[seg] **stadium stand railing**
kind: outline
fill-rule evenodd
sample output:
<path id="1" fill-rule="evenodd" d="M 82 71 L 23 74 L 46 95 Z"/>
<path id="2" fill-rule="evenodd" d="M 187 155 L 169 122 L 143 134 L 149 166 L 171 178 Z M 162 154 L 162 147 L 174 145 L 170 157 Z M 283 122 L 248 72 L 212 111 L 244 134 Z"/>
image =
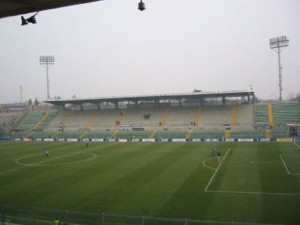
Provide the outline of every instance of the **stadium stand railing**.
<path id="1" fill-rule="evenodd" d="M 82 212 L 66 210 L 49 209 L 45 209 L 32 207 L 31 208 L 11 206 L 4 205 L 0 205 L 0 211 L 1 215 L 0 225 L 46 225 L 53 224 L 54 219 L 57 218 L 60 222 L 60 224 L 92 225 L 115 225 L 119 224 L 126 225 L 196 225 L 279 225 L 277 224 L 268 224 L 243 222 L 225 221 L 201 220 L 192 219 L 164 218 L 145 216 L 135 216 L 112 214 L 101 212 L 103 213 Z"/>

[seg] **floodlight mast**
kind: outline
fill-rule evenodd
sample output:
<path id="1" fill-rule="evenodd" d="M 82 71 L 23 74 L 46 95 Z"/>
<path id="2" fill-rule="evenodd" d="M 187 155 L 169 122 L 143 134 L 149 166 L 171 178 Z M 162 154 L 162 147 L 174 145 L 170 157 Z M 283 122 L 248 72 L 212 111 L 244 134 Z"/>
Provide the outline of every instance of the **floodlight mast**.
<path id="1" fill-rule="evenodd" d="M 40 65 L 44 66 L 46 68 L 47 88 L 47 99 L 50 99 L 50 92 L 49 75 L 49 71 L 48 71 L 50 66 L 54 65 L 55 61 L 54 56 L 40 56 Z"/>
<path id="2" fill-rule="evenodd" d="M 282 73 L 281 59 L 280 54 L 284 49 L 284 48 L 288 46 L 289 42 L 289 40 L 287 36 L 281 36 L 279 37 L 271 38 L 270 41 L 270 48 L 274 50 L 278 55 L 278 59 L 279 75 L 279 101 L 283 100 L 282 99 L 282 89 L 283 91 L 282 84 Z"/>

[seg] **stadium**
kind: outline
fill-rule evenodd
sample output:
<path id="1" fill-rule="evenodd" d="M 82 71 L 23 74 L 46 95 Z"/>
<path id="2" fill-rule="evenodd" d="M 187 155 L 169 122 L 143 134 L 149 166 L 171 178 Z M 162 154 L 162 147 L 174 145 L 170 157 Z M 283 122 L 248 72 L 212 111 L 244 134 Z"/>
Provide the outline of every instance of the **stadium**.
<path id="1" fill-rule="evenodd" d="M 1 157 L 1 184 L 0 199 L 6 204 L 1 206 L 4 224 L 33 224 L 27 216 L 34 214 L 34 223 L 47 224 L 56 216 L 66 223 L 75 224 L 207 224 L 298 224 L 299 188 L 299 143 L 300 106 L 298 102 L 286 101 L 263 103 L 255 103 L 254 92 L 239 91 L 213 93 L 197 92 L 182 94 L 169 94 L 153 96 L 133 96 L 84 99 L 48 100 L 46 105 L 4 105 L 1 110 L 2 135 L 1 150 L 5 157 Z M 31 186 L 28 182 L 33 182 L 38 190 L 30 190 Z M 217 150 L 220 157 L 212 155 L 212 149 Z M 18 186 L 22 186 L 24 190 L 20 194 Z M 282 210 L 282 204 L 289 209 Z M 268 208 L 267 213 L 262 207 Z"/>
<path id="2" fill-rule="evenodd" d="M 250 84 L 250 90 L 242 90 L 253 80 L 271 95 L 273 82 L 266 65 L 259 64 L 265 58 L 258 53 L 242 48 L 243 58 L 237 54 L 237 49 L 224 47 L 222 43 L 232 47 L 229 40 L 242 41 L 238 33 L 251 36 L 255 45 L 259 43 L 252 35 L 253 31 L 239 21 L 237 30 L 229 29 L 230 36 L 219 35 L 229 27 L 222 23 L 228 17 L 231 25 L 236 23 L 238 15 L 247 4 L 234 2 L 227 11 L 221 0 L 218 4 L 207 1 L 205 8 L 202 1 L 193 1 L 188 4 L 188 14 L 182 14 L 187 6 L 176 1 L 172 2 L 170 18 L 165 18 L 165 11 L 157 8 L 147 15 L 146 5 L 154 8 L 157 3 L 139 1 L 136 10 L 144 15 L 138 14 L 128 18 L 132 12 L 129 7 L 125 9 L 125 1 L 108 1 L 105 9 L 100 10 L 96 4 L 83 13 L 60 11 L 47 16 L 47 10 L 97 1 L 93 0 L 43 0 L 15 1 L 0 1 L 0 19 L 28 13 L 36 13 L 29 17 L 21 15 L 22 32 L 13 34 L 4 29 L 2 42 L 14 53 L 6 55 L 5 46 L 1 46 L 0 62 L 1 74 L 7 74 L 0 89 L 0 105 L 0 225 L 300 225 L 300 107 L 299 94 L 294 98 L 282 98 L 281 73 L 282 68 L 279 61 L 279 99 L 260 99 Z M 39 64 L 47 67 L 47 99 L 24 100 L 21 86 L 21 101 L 13 101 L 9 93 L 25 76 L 24 93 L 44 91 L 40 81 L 30 74 L 40 73 L 26 66 L 43 49 L 57 51 L 61 62 L 56 72 L 64 76 L 56 76 L 55 94 L 62 90 L 69 95 L 80 89 L 86 94 L 95 89 L 108 97 L 87 98 L 75 97 L 50 97 L 47 59 L 54 63 L 54 56 L 41 56 Z M 205 90 L 196 89 L 185 93 L 181 92 L 183 86 L 175 86 L 179 82 L 203 86 Z M 156 94 L 122 94 L 114 96 L 110 93 L 126 93 L 138 87 L 146 91 L 148 87 Z M 288 40 L 286 36 L 270 39 L 271 49 L 276 48 L 279 41 L 287 46 Z M 289 70 L 289 82 L 297 84 L 290 89 L 299 88 L 297 82 L 298 71 Z M 44 13 L 38 23 L 47 24 L 47 17 L 52 26 L 43 29 L 35 25 L 39 11 Z M 203 16 L 210 8 L 217 12 L 219 3 L 219 20 Z M 208 83 L 215 89 L 225 87 L 231 91 L 205 91 Z M 120 18 L 108 17 L 105 11 L 116 10 Z M 13 42 L 15 35 L 23 40 L 14 47 L 6 43 Z M 218 41 L 209 34 L 203 35 L 206 25 L 210 34 L 221 28 L 216 34 Z M 22 58 L 20 65 L 16 66 L 4 60 L 16 61 L 19 54 Z M 198 27 L 186 26 L 203 19 L 205 23 Z M 54 17 L 63 12 L 67 15 L 59 18 L 67 19 L 65 23 Z M 95 25 L 91 19 L 96 15 L 100 14 Z M 104 36 L 107 31 L 112 31 L 112 36 Z M 246 39 L 236 46 L 245 46 Z M 73 50 L 77 51 L 80 61 L 76 61 L 76 55 Z M 229 73 L 237 73 L 237 77 L 231 77 Z M 9 76 L 15 79 L 11 85 Z M 267 20 L 267 16 L 262 12 L 263 18 Z M 255 16 L 259 15 L 254 6 Z M 24 49 L 26 40 L 29 47 Z M 88 55 L 90 48 L 95 51 Z M 170 28 L 175 28 L 175 36 Z M 243 85 L 237 81 L 244 79 Z M 74 32 L 68 33 L 71 26 Z M 21 67 L 21 76 L 17 76 Z M 157 17 L 158 23 L 152 21 Z M 118 41 L 124 37 L 125 42 Z"/>
<path id="3" fill-rule="evenodd" d="M 56 141 L 116 141 L 124 142 L 137 141 L 178 141 L 182 142 L 209 141 L 243 141 L 247 140 L 254 141 L 275 141 L 279 138 L 290 140 L 298 138 L 298 130 L 300 123 L 300 110 L 299 103 L 291 101 L 255 104 L 254 92 L 240 91 L 233 92 L 205 93 L 194 92 L 185 94 L 168 94 L 152 96 L 111 97 L 105 98 L 57 100 L 48 100 L 45 106 L 36 106 L 30 105 L 19 108 L 15 108 L 7 106 L 2 111 L 22 110 L 19 112 L 12 112 L 12 115 L 3 116 L 3 124 L 7 124 L 2 131 L 3 135 L 7 135 L 15 140 Z"/>

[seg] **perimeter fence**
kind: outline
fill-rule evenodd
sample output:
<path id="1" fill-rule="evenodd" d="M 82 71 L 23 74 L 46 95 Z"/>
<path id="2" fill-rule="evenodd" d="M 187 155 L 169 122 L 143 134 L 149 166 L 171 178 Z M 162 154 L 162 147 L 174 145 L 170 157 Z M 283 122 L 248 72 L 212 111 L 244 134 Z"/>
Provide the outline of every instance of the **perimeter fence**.
<path id="1" fill-rule="evenodd" d="M 145 216 L 134 216 L 118 215 L 103 213 L 92 213 L 50 209 L 34 208 L 16 207 L 14 206 L 0 205 L 0 225 L 53 225 L 53 221 L 57 218 L 59 219 L 61 225 L 279 225 L 277 224 L 268 224 L 252 223 L 248 223 L 229 221 L 213 221 L 201 220 L 181 219 L 161 218 L 157 218 Z"/>

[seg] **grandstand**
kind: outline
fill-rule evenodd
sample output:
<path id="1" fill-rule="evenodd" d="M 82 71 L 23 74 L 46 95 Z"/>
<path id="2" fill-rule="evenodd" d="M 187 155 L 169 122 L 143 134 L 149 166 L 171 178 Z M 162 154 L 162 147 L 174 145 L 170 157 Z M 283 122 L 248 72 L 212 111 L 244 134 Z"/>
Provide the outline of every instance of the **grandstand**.
<path id="1" fill-rule="evenodd" d="M 3 104 L 5 105 L 0 105 L 0 137 L 7 136 L 11 133 L 22 120 L 25 114 L 26 110 L 25 106 L 21 104 Z"/>
<path id="2" fill-rule="evenodd" d="M 72 138 L 81 139 L 85 138 L 120 139 L 203 139 L 211 138 L 218 139 L 276 138 L 298 136 L 297 127 L 300 123 L 300 103 L 292 102 L 254 103 L 249 94 L 247 99 L 241 92 L 239 97 L 231 98 L 232 92 L 227 95 L 216 93 L 209 97 L 197 94 L 197 99 L 192 95 L 183 95 L 174 97 L 174 95 L 162 96 L 160 100 L 157 96 L 147 96 L 146 100 L 139 97 L 135 99 L 121 98 L 117 101 L 109 99 L 101 99 L 96 107 L 91 104 L 87 107 L 92 100 L 81 100 L 73 106 L 69 100 L 64 102 L 64 107 L 59 110 L 55 109 L 32 111 L 27 114 L 14 130 L 14 137 L 19 138 L 29 137 L 36 138 Z M 62 101 L 55 102 L 51 104 L 63 106 Z M 110 106 L 106 107 L 108 101 Z M 293 134 L 290 133 L 292 127 Z"/>

